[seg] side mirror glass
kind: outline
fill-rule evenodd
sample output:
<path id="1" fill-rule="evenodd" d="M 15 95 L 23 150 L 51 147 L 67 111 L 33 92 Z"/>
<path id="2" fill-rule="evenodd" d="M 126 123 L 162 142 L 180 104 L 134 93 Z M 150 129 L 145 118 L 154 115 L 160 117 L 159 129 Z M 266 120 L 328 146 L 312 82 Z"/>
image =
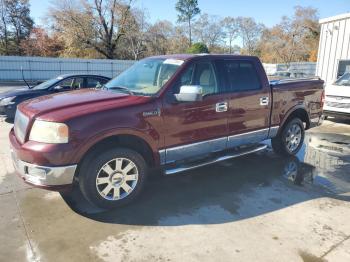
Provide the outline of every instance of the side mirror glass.
<path id="1" fill-rule="evenodd" d="M 201 101 L 203 97 L 202 92 L 203 94 L 202 88 L 201 86 L 195 85 L 186 85 L 180 87 L 180 91 L 179 94 L 175 94 L 175 97 L 177 101 L 182 102 L 188 102 Z"/>

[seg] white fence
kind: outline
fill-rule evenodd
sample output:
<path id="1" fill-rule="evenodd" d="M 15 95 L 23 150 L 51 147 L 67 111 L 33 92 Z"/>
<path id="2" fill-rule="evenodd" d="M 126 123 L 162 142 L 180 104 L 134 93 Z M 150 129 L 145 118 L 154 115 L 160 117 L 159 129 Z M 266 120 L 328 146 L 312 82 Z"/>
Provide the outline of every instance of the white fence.
<path id="1" fill-rule="evenodd" d="M 74 59 L 56 58 L 34 57 L 6 56 L 0 56 L 0 81 L 7 81 L 22 80 L 22 70 L 25 79 L 30 81 L 45 80 L 55 77 L 62 74 L 74 73 L 81 74 L 95 74 L 110 77 L 114 77 L 132 65 L 135 61 L 123 60 L 90 59 Z"/>
<path id="2" fill-rule="evenodd" d="M 289 67 L 285 64 L 268 64 L 264 63 L 263 65 L 268 76 L 269 75 L 274 75 L 278 72 L 283 71 L 292 73 L 300 75 L 311 76 L 315 76 L 316 72 L 316 63 L 312 62 L 292 62 Z"/>

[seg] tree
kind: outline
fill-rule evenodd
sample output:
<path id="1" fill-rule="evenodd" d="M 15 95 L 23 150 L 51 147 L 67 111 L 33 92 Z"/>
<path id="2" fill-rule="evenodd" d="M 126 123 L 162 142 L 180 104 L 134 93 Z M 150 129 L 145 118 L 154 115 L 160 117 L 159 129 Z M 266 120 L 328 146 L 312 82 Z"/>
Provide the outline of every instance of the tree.
<path id="1" fill-rule="evenodd" d="M 264 29 L 264 25 L 260 23 L 256 23 L 254 19 L 250 17 L 239 17 L 235 20 L 237 21 L 238 30 L 238 34 L 241 38 L 243 42 L 244 53 L 248 54 L 249 55 L 258 55 L 258 42 L 261 36 Z"/>
<path id="2" fill-rule="evenodd" d="M 195 16 L 197 16 L 200 12 L 200 10 L 198 6 L 198 1 L 196 0 L 179 0 L 176 4 L 176 9 L 179 14 L 178 15 L 178 21 L 181 22 L 187 22 L 188 26 L 189 34 L 189 46 L 193 45 L 192 44 L 192 32 L 191 23 Z"/>
<path id="3" fill-rule="evenodd" d="M 225 32 L 223 31 L 223 27 L 221 21 L 221 20 L 218 16 L 214 16 L 206 14 L 202 14 L 199 18 L 194 25 L 193 32 L 194 35 L 197 41 L 201 42 L 208 46 L 210 50 L 219 45 L 223 40 L 225 36 Z"/>
<path id="4" fill-rule="evenodd" d="M 195 54 L 208 53 L 209 53 L 208 47 L 203 43 L 194 43 L 191 47 L 187 49 L 187 53 Z"/>
<path id="5" fill-rule="evenodd" d="M 146 55 L 164 55 L 170 53 L 172 48 L 172 44 L 174 44 L 174 42 L 179 41 L 179 39 L 175 39 L 174 35 L 176 30 L 171 22 L 170 22 L 166 20 L 162 20 L 164 21 L 159 21 L 152 25 L 148 28 L 147 37 L 147 44 L 146 42 L 148 54 Z"/>
<path id="6" fill-rule="evenodd" d="M 25 55 L 34 56 L 55 57 L 59 56 L 62 51 L 64 47 L 64 43 L 59 39 L 57 35 L 50 37 L 45 29 L 40 27 L 34 27 L 28 38 L 21 42 L 21 47 L 23 50 Z"/>
<path id="7" fill-rule="evenodd" d="M 128 21 L 125 32 L 125 36 L 128 41 L 129 45 L 129 49 L 133 56 L 133 60 L 138 60 L 142 54 L 146 51 L 146 45 L 147 32 L 149 25 L 147 22 L 147 17 L 144 11 L 139 9 L 134 9 L 136 10 L 132 10 L 132 15 L 130 15 Z"/>
<path id="8" fill-rule="evenodd" d="M 55 30 L 66 36 L 65 39 L 74 38 L 71 44 L 76 42 L 80 42 L 80 46 L 93 49 L 104 57 L 110 59 L 115 58 L 120 40 L 125 34 L 128 20 L 131 13 L 131 8 L 132 0 L 125 2 L 121 0 L 83 0 L 79 2 L 72 2 L 69 0 L 57 0 L 49 13 L 53 20 L 53 26 Z"/>
<path id="9" fill-rule="evenodd" d="M 230 54 L 233 53 L 234 49 L 232 46 L 234 40 L 237 38 L 239 29 L 236 19 L 232 17 L 225 17 L 222 21 L 222 25 L 224 29 L 225 35 L 228 41 L 229 47 L 229 52 Z M 237 47 L 236 48 L 237 50 Z"/>
<path id="10" fill-rule="evenodd" d="M 284 63 L 289 67 L 290 63 L 294 61 L 316 61 L 317 59 L 316 55 L 317 53 L 319 38 L 319 30 L 320 30 L 318 22 L 317 10 L 312 8 L 305 8 L 296 6 L 294 16 L 290 17 L 283 16 L 281 22 L 270 29 L 266 29 L 263 34 L 260 42 L 260 46 L 262 51 L 262 57 L 265 62 Z"/>
<path id="11" fill-rule="evenodd" d="M 1 40 L 1 44 L 0 48 L 2 53 L 6 55 L 22 55 L 23 51 L 20 47 L 20 43 L 29 36 L 34 23 L 30 16 L 30 6 L 28 0 L 1 0 L 0 5 L 1 9 L 0 34 Z"/>

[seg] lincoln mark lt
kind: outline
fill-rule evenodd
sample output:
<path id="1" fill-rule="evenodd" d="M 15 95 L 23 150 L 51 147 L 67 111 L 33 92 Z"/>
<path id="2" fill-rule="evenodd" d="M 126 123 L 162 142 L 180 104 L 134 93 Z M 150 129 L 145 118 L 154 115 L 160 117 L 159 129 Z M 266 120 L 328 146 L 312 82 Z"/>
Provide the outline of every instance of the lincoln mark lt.
<path id="1" fill-rule="evenodd" d="M 166 176 L 265 149 L 267 144 L 261 142 L 270 138 L 274 151 L 279 154 L 290 155 L 296 154 L 303 144 L 304 130 L 319 123 L 322 111 L 323 81 L 319 79 L 308 79 L 270 83 L 259 59 L 255 57 L 223 55 L 171 55 L 147 58 L 138 62 L 100 89 L 88 89 L 40 97 L 19 104 L 14 126 L 9 135 L 13 161 L 17 171 L 27 183 L 48 189 L 58 190 L 74 185 L 78 186 L 86 199 L 95 205 L 104 208 L 113 208 L 130 202 L 139 195 L 151 170 L 160 169 Z"/>

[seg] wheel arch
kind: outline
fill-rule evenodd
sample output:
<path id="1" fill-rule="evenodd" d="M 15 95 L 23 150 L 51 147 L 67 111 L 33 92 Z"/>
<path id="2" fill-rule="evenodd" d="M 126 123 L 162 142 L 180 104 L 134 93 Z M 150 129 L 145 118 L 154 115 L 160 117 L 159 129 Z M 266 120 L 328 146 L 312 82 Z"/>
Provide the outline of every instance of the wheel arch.
<path id="1" fill-rule="evenodd" d="M 310 125 L 310 118 L 308 113 L 305 107 L 301 105 L 300 106 L 296 106 L 289 110 L 285 115 L 281 123 L 278 133 L 282 130 L 286 123 L 288 123 L 291 119 L 295 118 L 299 118 L 301 121 L 305 123 L 305 130 L 309 129 Z"/>
<path id="2" fill-rule="evenodd" d="M 159 157 L 156 153 L 156 148 L 152 147 L 150 141 L 143 137 L 134 133 L 118 132 L 103 135 L 98 138 L 95 138 L 93 142 L 83 148 L 81 153 L 77 155 L 81 156 L 77 159 L 78 167 L 76 174 L 78 173 L 81 166 L 87 159 L 93 155 L 93 152 L 97 152 L 101 150 L 106 150 L 117 147 L 125 147 L 133 150 L 139 153 L 144 158 L 146 162 L 150 167 L 154 167 L 159 161 Z"/>

